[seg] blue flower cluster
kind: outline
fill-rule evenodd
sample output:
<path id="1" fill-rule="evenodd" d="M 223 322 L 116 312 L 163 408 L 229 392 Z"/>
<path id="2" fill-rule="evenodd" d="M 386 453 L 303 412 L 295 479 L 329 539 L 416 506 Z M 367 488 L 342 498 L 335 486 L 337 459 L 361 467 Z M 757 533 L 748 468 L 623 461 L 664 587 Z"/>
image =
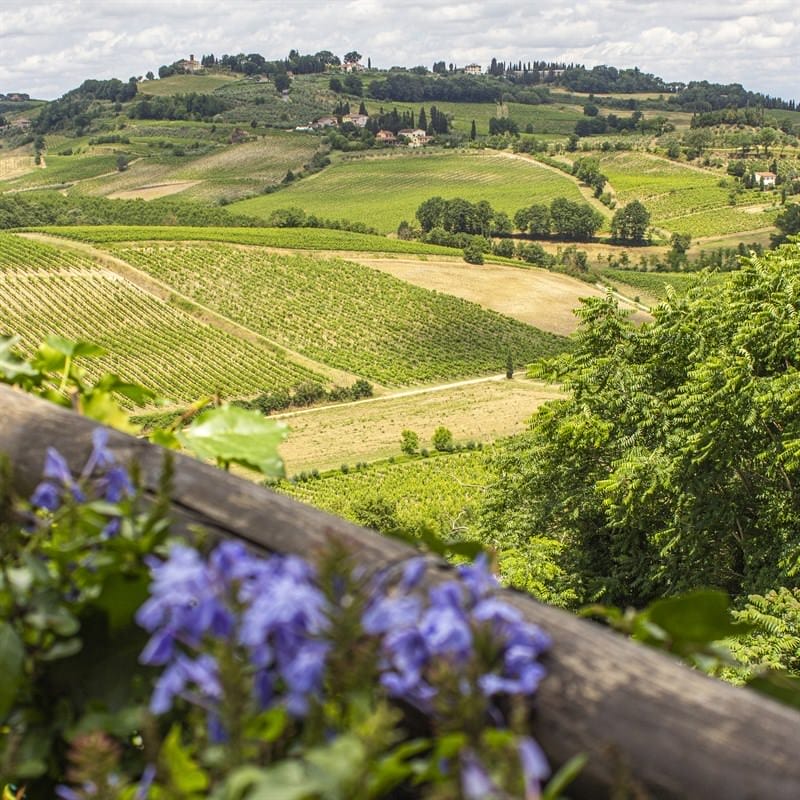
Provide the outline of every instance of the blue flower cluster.
<path id="1" fill-rule="evenodd" d="M 223 696 L 219 659 L 208 652 L 214 642 L 223 644 L 232 654 L 238 650 L 252 673 L 252 696 L 260 710 L 282 701 L 290 713 L 301 718 L 307 711 L 310 698 L 320 693 L 328 648 L 323 636 L 327 621 L 326 600 L 314 582 L 314 572 L 304 560 L 290 556 L 256 557 L 240 543 L 226 542 L 216 547 L 206 563 L 193 547 L 173 546 L 167 561 L 150 560 L 153 579 L 150 597 L 137 612 L 136 621 L 152 635 L 139 660 L 148 665 L 168 665 L 156 683 L 150 706 L 155 714 L 165 713 L 180 695 L 208 709 L 214 719 Z"/>
<path id="2" fill-rule="evenodd" d="M 550 647 L 550 640 L 539 628 L 524 621 L 519 610 L 493 596 L 498 586 L 488 567 L 487 559 L 481 558 L 473 564 L 458 567 L 459 579 L 441 583 L 428 590 L 427 601 L 408 593 L 419 581 L 424 564 L 422 558 L 410 562 L 398 586 L 377 594 L 373 599 L 362 621 L 366 632 L 383 636 L 383 667 L 381 681 L 390 695 L 404 700 L 429 713 L 437 691 L 428 678 L 429 669 L 435 665 L 439 670 L 446 661 L 456 673 L 466 673 L 465 665 L 474 659 L 476 637 L 482 634 L 490 636 L 499 655 L 495 663 L 478 678 L 478 688 L 487 699 L 500 695 L 532 695 L 546 672 L 537 658 Z M 463 683 L 464 694 L 473 688 Z"/>
<path id="3" fill-rule="evenodd" d="M 30 500 L 34 508 L 55 512 L 70 498 L 79 503 L 85 503 L 89 499 L 101 499 L 113 505 L 132 495 L 134 491 L 128 472 L 116 460 L 108 445 L 108 430 L 103 428 L 96 428 L 93 433 L 93 449 L 84 467 L 78 477 L 74 477 L 66 461 L 58 451 L 51 447 L 47 448 L 43 474 L 44 480 L 36 487 Z M 119 515 L 110 514 L 110 519 L 102 531 L 105 537 L 117 535 L 120 524 Z"/>
<path id="4" fill-rule="evenodd" d="M 169 711 L 178 695 L 208 710 L 211 733 L 219 729 L 220 708 L 225 696 L 219 653 L 232 654 L 242 662 L 255 708 L 265 709 L 281 702 L 295 718 L 304 718 L 314 700 L 322 697 L 328 658 L 332 615 L 337 611 L 315 584 L 315 573 L 305 560 L 291 556 L 256 557 L 240 543 L 228 542 L 218 545 L 205 560 L 189 546 L 175 545 L 166 560 L 151 559 L 151 596 L 137 612 L 137 622 L 152 634 L 140 658 L 144 664 L 165 666 L 151 698 L 151 710 L 158 714 Z M 551 643 L 539 628 L 526 622 L 519 611 L 496 596 L 497 585 L 485 559 L 457 568 L 457 579 L 441 582 L 424 592 L 419 587 L 425 570 L 425 559 L 410 560 L 398 582 L 379 577 L 371 587 L 361 622 L 364 635 L 379 640 L 379 681 L 388 696 L 412 704 L 431 717 L 435 725 L 443 721 L 442 703 L 436 700 L 445 683 L 464 697 L 478 698 L 478 726 L 508 726 L 500 697 L 531 697 L 545 674 L 539 658 Z M 496 795 L 499 791 L 476 752 L 469 746 L 458 756 L 463 795 L 469 799 Z M 528 798 L 538 796 L 540 782 L 548 775 L 547 761 L 533 738 L 517 736 L 517 758 Z M 455 716 L 447 722 L 459 724 Z"/>

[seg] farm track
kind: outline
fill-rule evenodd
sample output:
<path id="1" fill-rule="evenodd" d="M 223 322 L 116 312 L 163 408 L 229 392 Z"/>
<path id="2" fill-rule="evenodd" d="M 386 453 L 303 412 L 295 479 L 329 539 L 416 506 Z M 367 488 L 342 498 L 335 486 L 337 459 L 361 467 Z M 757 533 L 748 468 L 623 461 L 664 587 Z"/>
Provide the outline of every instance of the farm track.
<path id="1" fill-rule="evenodd" d="M 168 303 L 189 311 L 199 321 L 233 335 L 283 354 L 291 361 L 323 376 L 340 385 L 351 384 L 359 377 L 351 373 L 334 368 L 311 359 L 243 326 L 182 294 L 173 288 L 122 260 L 89 244 L 46 234 L 29 232 L 16 234 L 48 245 L 75 250 L 90 257 L 130 283 Z M 373 382 L 373 386 L 382 393 L 386 391 L 386 387 Z"/>
<path id="2" fill-rule="evenodd" d="M 117 175 L 119 171 L 115 170 L 94 176 L 50 184 L 39 185 L 17 189 L 9 189 L 3 193 L 11 194 L 35 191 L 41 191 L 50 189 L 55 190 L 65 190 L 73 187 L 78 184 L 89 181 L 93 181 L 104 178 Z M 143 159 L 145 157 L 139 157 L 128 162 L 128 168 Z M 46 164 L 43 156 L 40 168 L 44 169 Z M 23 174 L 30 174 L 28 172 Z"/>

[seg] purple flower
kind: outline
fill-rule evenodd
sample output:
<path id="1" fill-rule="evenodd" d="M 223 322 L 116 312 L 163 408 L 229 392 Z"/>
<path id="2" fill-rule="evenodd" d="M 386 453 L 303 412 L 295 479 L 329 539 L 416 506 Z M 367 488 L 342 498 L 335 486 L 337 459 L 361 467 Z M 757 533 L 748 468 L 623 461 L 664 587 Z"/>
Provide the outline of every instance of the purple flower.
<path id="1" fill-rule="evenodd" d="M 81 795 L 73 789 L 65 785 L 57 785 L 55 788 L 55 795 L 62 800 L 83 800 Z"/>
<path id="2" fill-rule="evenodd" d="M 412 596 L 391 596 L 389 597 L 380 597 L 368 607 L 362 619 L 362 625 L 365 631 L 370 634 L 378 634 L 385 633 L 393 629 L 414 625 L 419 620 L 422 609 L 421 600 Z"/>
<path id="3" fill-rule="evenodd" d="M 92 475 L 96 469 L 103 470 L 108 468 L 117 463 L 114 456 L 107 446 L 109 433 L 107 429 L 98 427 L 94 429 L 92 436 L 93 444 L 93 449 L 81 473 L 81 477 L 85 479 Z"/>
<path id="4" fill-rule="evenodd" d="M 489 800 L 493 797 L 497 797 L 497 787 L 480 761 L 473 751 L 466 749 L 461 753 L 461 787 L 465 800 Z"/>
<path id="5" fill-rule="evenodd" d="M 100 482 L 100 489 L 105 500 L 112 503 L 116 503 L 125 497 L 133 495 L 134 489 L 127 471 L 122 467 L 118 466 L 114 466 L 104 475 Z"/>
<path id="6" fill-rule="evenodd" d="M 498 588 L 498 582 L 490 570 L 488 557 L 484 554 L 480 554 L 473 563 L 462 565 L 457 568 L 458 575 L 470 592 L 473 602 L 476 602 Z"/>
<path id="7" fill-rule="evenodd" d="M 50 482 L 42 482 L 35 489 L 30 501 L 33 506 L 37 508 L 41 508 L 50 511 L 55 511 L 60 507 L 61 501 L 60 491 Z"/>
<path id="8" fill-rule="evenodd" d="M 408 591 L 416 586 L 423 577 L 427 564 L 425 557 L 421 556 L 409 560 L 406 564 L 404 568 L 399 588 L 403 591 Z"/>
<path id="9" fill-rule="evenodd" d="M 145 768 L 140 779 L 136 792 L 134 796 L 134 800 L 146 800 L 149 795 L 151 786 L 156 776 L 157 771 L 155 765 L 149 763 Z"/>
<path id="10" fill-rule="evenodd" d="M 63 487 L 70 490 L 75 500 L 79 502 L 85 502 L 86 498 L 83 492 L 74 479 L 65 460 L 58 451 L 51 447 L 48 447 L 46 453 L 45 464 L 43 472 L 43 476 L 54 481 Z"/>
<path id="11" fill-rule="evenodd" d="M 174 662 L 164 671 L 156 682 L 149 706 L 152 713 L 157 714 L 163 714 L 171 708 L 174 698 L 182 692 L 186 684 L 186 677 L 181 666 L 180 662 Z"/>
<path id="12" fill-rule="evenodd" d="M 533 800 L 539 797 L 540 785 L 550 775 L 550 769 L 545 755 L 538 744 L 531 737 L 523 737 L 519 740 L 518 747 L 525 786 L 526 798 Z"/>

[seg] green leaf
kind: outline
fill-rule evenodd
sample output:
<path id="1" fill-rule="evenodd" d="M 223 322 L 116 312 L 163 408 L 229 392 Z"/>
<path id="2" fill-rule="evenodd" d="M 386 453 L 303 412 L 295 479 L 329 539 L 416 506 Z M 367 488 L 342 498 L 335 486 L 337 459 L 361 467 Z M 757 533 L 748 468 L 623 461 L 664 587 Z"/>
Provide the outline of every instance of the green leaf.
<path id="1" fill-rule="evenodd" d="M 12 626 L 4 621 L 0 626 L 0 676 L 0 721 L 4 720 L 13 706 L 22 680 L 23 674 L 25 653 L 22 641 Z"/>
<path id="2" fill-rule="evenodd" d="M 559 800 L 567 786 L 575 780 L 588 761 L 588 756 L 584 754 L 578 754 L 572 758 L 562 766 L 550 780 L 544 789 L 541 796 L 541 800 Z"/>
<path id="3" fill-rule="evenodd" d="M 181 730 L 179 725 L 173 725 L 168 734 L 162 747 L 160 755 L 162 765 L 169 774 L 172 787 L 181 795 L 190 795 L 195 792 L 202 792 L 208 788 L 209 782 L 208 776 L 198 764 L 187 747 L 184 747 L 181 741 Z"/>
<path id="4" fill-rule="evenodd" d="M 646 616 L 649 623 L 656 625 L 668 634 L 675 645 L 682 649 L 688 646 L 703 645 L 748 632 L 754 626 L 734 621 L 729 610 L 730 602 L 727 593 L 715 590 L 700 590 L 676 597 L 654 602 L 649 608 Z"/>
<path id="5" fill-rule="evenodd" d="M 322 788 L 314 777 L 308 774 L 307 765 L 297 761 L 282 761 L 263 771 L 261 781 L 246 796 L 248 800 L 307 800 L 320 796 Z"/>
<path id="6" fill-rule="evenodd" d="M 82 356 L 89 357 L 104 355 L 107 351 L 103 348 L 97 345 L 82 341 L 73 341 L 57 335 L 51 335 L 46 337 L 45 341 L 48 347 L 57 352 L 67 357 L 78 357 Z"/>
<path id="7" fill-rule="evenodd" d="M 8 381 L 15 381 L 19 376 L 36 377 L 39 373 L 30 364 L 15 355 L 13 351 L 19 341 L 19 336 L 0 336 L 0 374 L 4 376 Z"/>
<path id="8" fill-rule="evenodd" d="M 786 672 L 778 670 L 771 670 L 747 680 L 747 686 L 784 704 L 800 710 L 800 679 Z"/>
<path id="9" fill-rule="evenodd" d="M 267 477 L 282 477 L 284 473 L 283 461 L 277 452 L 277 445 L 286 438 L 288 429 L 285 423 L 264 418 L 260 413 L 228 405 L 213 409 L 200 414 L 188 429 L 177 434 L 179 441 L 201 458 L 213 459 L 226 463 L 232 462 L 260 471 Z"/>

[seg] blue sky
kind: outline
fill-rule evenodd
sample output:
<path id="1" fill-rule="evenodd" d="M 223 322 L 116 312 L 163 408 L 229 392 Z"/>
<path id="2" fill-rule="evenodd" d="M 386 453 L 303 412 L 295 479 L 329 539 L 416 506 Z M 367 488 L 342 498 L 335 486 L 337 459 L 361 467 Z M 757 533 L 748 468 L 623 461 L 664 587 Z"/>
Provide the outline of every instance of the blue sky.
<path id="1" fill-rule="evenodd" d="M 534 0 L 521 3 L 465 0 L 461 2 L 418 0 L 394 3 L 383 0 L 342 0 L 332 3 L 303 0 L 158 0 L 53 0 L 0 0 L 0 92 L 21 91 L 50 100 L 87 78 L 139 76 L 189 54 L 259 52 L 269 58 L 283 57 L 293 48 L 305 53 L 327 48 L 340 55 L 354 48 L 378 66 L 431 64 L 435 61 L 487 64 L 493 56 L 503 60 L 566 60 L 592 65 L 636 66 L 670 80 L 705 79 L 722 83 L 739 82 L 749 89 L 800 100 L 800 3 L 793 0 L 684 1 L 585 0 L 577 6 Z"/>

